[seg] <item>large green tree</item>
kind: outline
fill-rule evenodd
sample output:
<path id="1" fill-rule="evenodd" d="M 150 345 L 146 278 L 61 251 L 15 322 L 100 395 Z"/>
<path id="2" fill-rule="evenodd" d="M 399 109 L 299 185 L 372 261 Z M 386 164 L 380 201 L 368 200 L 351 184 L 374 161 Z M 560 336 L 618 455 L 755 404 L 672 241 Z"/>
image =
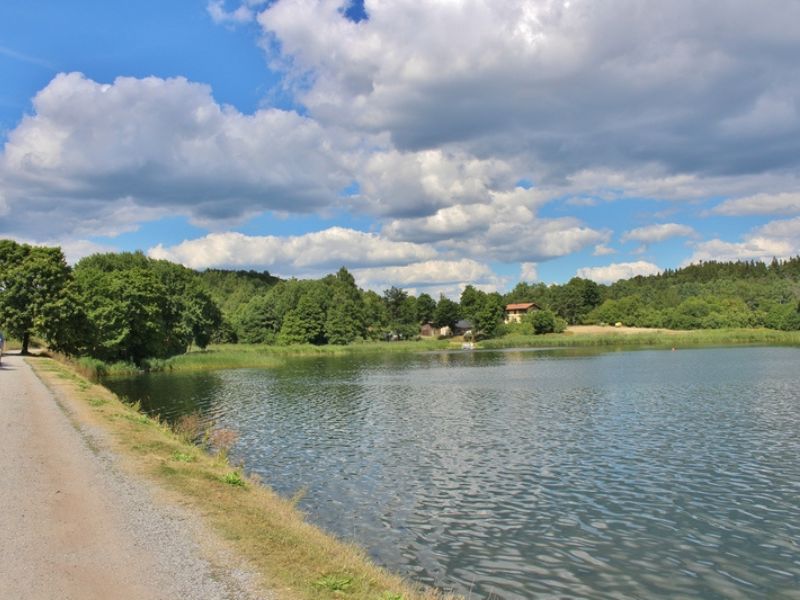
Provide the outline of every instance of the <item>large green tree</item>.
<path id="1" fill-rule="evenodd" d="M 77 294 L 85 311 L 87 322 L 87 352 L 93 356 L 108 361 L 124 360 L 139 363 L 146 358 L 161 358 L 185 352 L 192 343 L 204 348 L 222 323 L 222 314 L 194 271 L 170 262 L 151 259 L 139 253 L 97 254 L 81 260 L 74 269 Z"/>
<path id="2" fill-rule="evenodd" d="M 69 323 L 76 318 L 75 307 L 65 304 L 67 287 L 70 281 L 70 272 L 60 248 L 31 246 L 8 240 L 0 240 L 0 321 L 7 334 L 21 340 L 21 353 L 28 354 L 31 336 L 39 334 L 48 342 L 55 341 L 63 350 L 69 350 L 72 336 L 68 328 Z"/>
<path id="3" fill-rule="evenodd" d="M 416 319 L 419 324 L 433 321 L 436 308 L 436 302 L 428 293 L 421 293 L 416 300 Z"/>
<path id="4" fill-rule="evenodd" d="M 455 329 L 455 325 L 461 318 L 461 309 L 459 304 L 442 295 L 441 295 L 434 312 L 434 325 L 437 327 L 449 327 L 451 331 Z"/>

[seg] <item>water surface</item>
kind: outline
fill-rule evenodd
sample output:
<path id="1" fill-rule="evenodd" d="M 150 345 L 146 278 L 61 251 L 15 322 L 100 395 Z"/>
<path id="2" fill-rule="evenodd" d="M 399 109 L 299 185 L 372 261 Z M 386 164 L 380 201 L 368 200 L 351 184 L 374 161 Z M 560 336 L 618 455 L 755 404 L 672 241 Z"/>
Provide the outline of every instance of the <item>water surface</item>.
<path id="1" fill-rule="evenodd" d="M 314 523 L 363 546 L 382 565 L 418 580 L 482 598 L 583 597 L 587 598 L 676 597 L 729 598 L 777 597 L 800 598 L 800 398 L 798 391 L 800 351 L 791 347 L 595 353 L 571 350 L 548 351 L 448 352 L 413 355 L 297 358 L 284 368 L 154 375 L 108 383 L 117 392 L 141 401 L 145 409 L 171 418 L 196 410 L 223 426 L 236 428 L 241 436 L 234 453 L 281 494 L 305 493 L 300 505 Z"/>

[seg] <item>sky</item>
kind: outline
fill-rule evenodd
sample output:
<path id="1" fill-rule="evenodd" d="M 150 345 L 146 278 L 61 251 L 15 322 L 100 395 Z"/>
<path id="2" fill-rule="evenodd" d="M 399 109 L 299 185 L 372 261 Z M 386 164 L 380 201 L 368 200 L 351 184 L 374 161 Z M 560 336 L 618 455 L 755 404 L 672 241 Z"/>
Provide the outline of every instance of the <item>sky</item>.
<path id="1" fill-rule="evenodd" d="M 520 281 L 562 283 L 577 275 L 603 283 L 707 260 L 768 260 L 800 255 L 800 18 L 798 0 L 282 0 L 177 0 L 173 1 L 5 0 L 0 5 L 0 238 L 62 247 L 70 263 L 95 252 L 135 250 L 192 267 L 266 270 L 282 277 L 318 277 L 346 265 L 361 286 L 379 291 L 395 284 L 412 292 L 457 296 L 466 284 L 504 292 Z"/>

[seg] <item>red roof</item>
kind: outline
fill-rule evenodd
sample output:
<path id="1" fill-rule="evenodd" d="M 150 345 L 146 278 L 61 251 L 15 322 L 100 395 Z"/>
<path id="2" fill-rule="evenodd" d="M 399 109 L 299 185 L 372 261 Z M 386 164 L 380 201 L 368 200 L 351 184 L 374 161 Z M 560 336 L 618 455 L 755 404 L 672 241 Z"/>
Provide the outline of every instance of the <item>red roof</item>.
<path id="1" fill-rule="evenodd" d="M 521 310 L 528 310 L 533 307 L 540 308 L 534 303 L 518 303 L 516 304 L 508 304 L 506 307 L 506 311 Z"/>

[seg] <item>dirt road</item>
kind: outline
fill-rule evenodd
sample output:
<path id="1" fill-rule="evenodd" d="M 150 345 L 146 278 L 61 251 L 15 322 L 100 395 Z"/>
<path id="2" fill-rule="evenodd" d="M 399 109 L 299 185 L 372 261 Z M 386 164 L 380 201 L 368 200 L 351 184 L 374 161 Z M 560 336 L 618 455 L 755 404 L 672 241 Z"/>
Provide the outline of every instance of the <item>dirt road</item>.
<path id="1" fill-rule="evenodd" d="M 4 355 L 0 372 L 0 598 L 11 600 L 171 599 L 176 598 L 204 599 L 255 598 L 246 574 L 221 567 L 210 555 L 202 540 L 203 531 L 181 508 L 165 506 L 154 499 L 148 486 L 125 475 L 89 432 L 75 428 L 66 410 L 19 356 Z"/>

